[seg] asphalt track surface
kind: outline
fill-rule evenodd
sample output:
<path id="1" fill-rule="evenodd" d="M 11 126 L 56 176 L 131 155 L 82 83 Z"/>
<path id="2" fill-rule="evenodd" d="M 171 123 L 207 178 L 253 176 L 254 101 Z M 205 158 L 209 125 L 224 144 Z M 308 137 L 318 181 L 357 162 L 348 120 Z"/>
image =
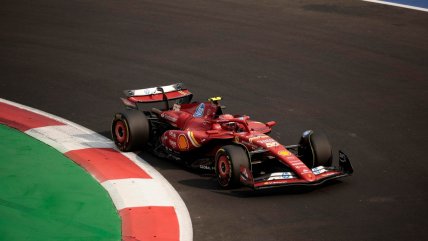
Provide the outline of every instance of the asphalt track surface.
<path id="1" fill-rule="evenodd" d="M 284 144 L 294 144 L 305 129 L 321 130 L 328 135 L 336 150 L 341 149 L 349 155 L 355 169 L 355 176 L 315 189 L 289 189 L 267 193 L 255 193 L 244 190 L 225 191 L 219 189 L 212 178 L 183 170 L 179 165 L 144 154 L 140 154 L 160 171 L 178 191 L 186 203 L 192 218 L 195 240 L 423 240 L 427 233 L 428 169 L 426 164 L 428 107 L 428 13 L 356 1 L 331 0 L 273 1 L 242 0 L 220 1 L 188 0 L 144 1 L 140 0 L 42 1 L 3 0 L 0 10 L 0 96 L 65 118 L 108 136 L 112 113 L 121 109 L 121 90 L 167 84 L 182 79 L 200 100 L 213 96 L 223 96 L 230 113 L 250 114 L 253 119 L 279 122 L 271 135 Z"/>

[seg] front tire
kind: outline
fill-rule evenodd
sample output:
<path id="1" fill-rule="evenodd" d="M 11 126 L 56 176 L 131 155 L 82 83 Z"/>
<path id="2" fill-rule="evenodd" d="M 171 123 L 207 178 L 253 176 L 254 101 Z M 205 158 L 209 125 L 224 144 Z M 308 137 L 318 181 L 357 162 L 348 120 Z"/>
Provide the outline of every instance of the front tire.
<path id="1" fill-rule="evenodd" d="M 127 152 L 134 151 L 143 148 L 147 143 L 150 137 L 150 125 L 148 120 L 146 116 L 141 112 L 137 110 L 127 110 L 122 113 L 116 113 L 113 120 L 111 130 L 113 140 L 118 148 L 122 151 Z"/>
<path id="2" fill-rule="evenodd" d="M 215 169 L 216 175 L 219 185 L 223 188 L 227 189 L 239 186 L 240 182 L 240 170 L 241 166 L 245 168 L 249 168 L 250 162 L 246 149 L 240 146 L 234 145 L 228 145 L 224 146 L 217 151 L 215 158 Z"/>
<path id="3" fill-rule="evenodd" d="M 301 138 L 299 143 L 298 154 L 301 160 L 310 168 L 321 166 L 332 166 L 332 148 L 330 143 L 325 135 L 321 133 L 315 133 L 312 129 L 304 132 Z"/>

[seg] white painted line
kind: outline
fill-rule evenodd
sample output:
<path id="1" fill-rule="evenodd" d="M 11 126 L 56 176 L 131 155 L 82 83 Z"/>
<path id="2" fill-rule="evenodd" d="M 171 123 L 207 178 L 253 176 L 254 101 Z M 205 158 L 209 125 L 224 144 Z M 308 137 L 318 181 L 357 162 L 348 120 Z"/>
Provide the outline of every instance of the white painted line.
<path id="1" fill-rule="evenodd" d="M 114 145 L 112 141 L 107 139 L 92 131 L 87 131 L 68 125 L 63 125 L 61 126 L 51 126 L 36 128 L 31 129 L 25 132 L 27 134 L 37 139 L 39 139 L 63 153 L 74 150 L 78 150 L 88 148 L 114 148 Z"/>
<path id="2" fill-rule="evenodd" d="M 394 6 L 399 7 L 415 10 L 424 11 L 424 12 L 428 12 L 428 9 L 424 8 L 418 7 L 407 5 L 395 3 L 387 2 L 388 1 L 371 0 L 363 0 L 363 1 L 375 3 L 381 4 Z"/>
<path id="3" fill-rule="evenodd" d="M 171 197 L 167 191 L 163 188 L 161 183 L 153 179 L 131 178 L 129 179 L 125 179 L 109 180 L 102 183 L 101 184 L 109 193 L 116 207 L 119 211 L 125 208 L 139 207 L 156 206 L 174 206 L 173 202 L 171 201 Z"/>

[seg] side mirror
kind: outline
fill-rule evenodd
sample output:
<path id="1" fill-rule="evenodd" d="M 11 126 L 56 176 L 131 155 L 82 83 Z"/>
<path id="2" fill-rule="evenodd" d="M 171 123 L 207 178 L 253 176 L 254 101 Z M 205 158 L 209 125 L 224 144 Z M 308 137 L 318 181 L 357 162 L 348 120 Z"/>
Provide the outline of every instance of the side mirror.
<path id="1" fill-rule="evenodd" d="M 264 124 L 270 128 L 272 128 L 275 124 L 276 126 L 276 122 L 274 121 L 270 121 Z"/>

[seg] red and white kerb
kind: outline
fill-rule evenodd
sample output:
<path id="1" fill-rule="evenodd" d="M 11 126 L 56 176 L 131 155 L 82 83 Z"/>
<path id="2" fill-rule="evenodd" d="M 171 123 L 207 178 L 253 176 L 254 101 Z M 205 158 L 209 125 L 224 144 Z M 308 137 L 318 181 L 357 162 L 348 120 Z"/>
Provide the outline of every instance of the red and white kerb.
<path id="1" fill-rule="evenodd" d="M 85 169 L 107 190 L 122 220 L 122 240 L 128 241 L 135 240 L 147 241 L 157 240 L 180 241 L 191 241 L 193 237 L 192 224 L 187 208 L 179 195 L 160 173 L 142 159 L 133 153 L 120 153 L 115 147 L 112 141 L 88 129 L 56 116 L 22 105 L 9 101 L 0 98 L 0 123 L 13 127 L 53 147 Z"/>

